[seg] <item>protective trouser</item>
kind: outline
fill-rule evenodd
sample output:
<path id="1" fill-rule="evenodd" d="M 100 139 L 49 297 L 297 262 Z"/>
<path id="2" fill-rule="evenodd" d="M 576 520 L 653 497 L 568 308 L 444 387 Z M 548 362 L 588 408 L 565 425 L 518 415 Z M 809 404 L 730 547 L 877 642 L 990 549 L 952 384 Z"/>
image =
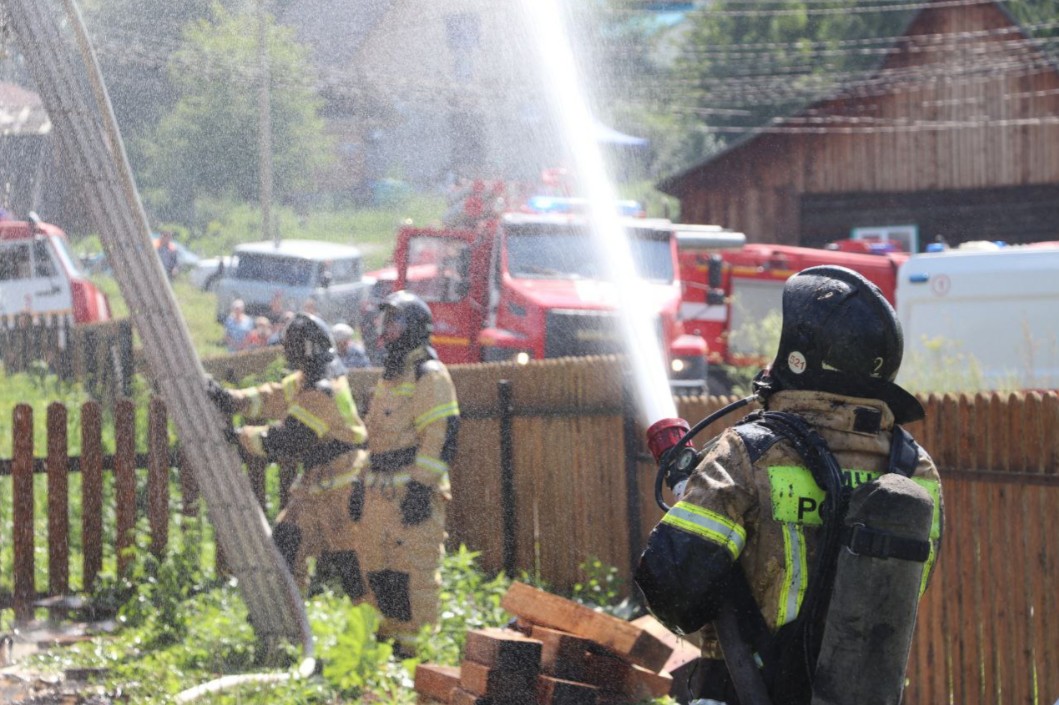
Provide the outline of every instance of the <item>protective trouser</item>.
<path id="1" fill-rule="evenodd" d="M 308 470 L 291 486 L 288 504 L 278 516 L 273 538 L 300 588 L 304 591 L 308 585 L 308 558 L 316 557 L 318 572 L 326 566 L 326 572 L 338 574 L 347 593 L 355 600 L 361 596 L 350 591 L 356 582 L 354 565 L 357 561 L 355 533 L 358 528 L 351 520 L 348 510 L 350 486 L 367 454 L 362 449 L 346 455 L 355 456 L 344 463 L 335 463 Z"/>
<path id="2" fill-rule="evenodd" d="M 414 648 L 416 636 L 423 625 L 436 621 L 440 586 L 439 566 L 444 552 L 446 507 L 448 500 L 445 493 L 431 490 L 424 500 L 429 503 L 429 514 L 424 510 L 411 517 L 408 511 L 408 482 L 399 483 L 389 474 L 366 473 L 363 487 L 363 504 L 357 530 L 361 534 L 371 534 L 370 540 L 358 541 L 358 556 L 367 591 L 365 596 L 381 613 L 383 621 L 379 631 L 381 637 L 393 639 L 410 653 Z M 419 519 L 418 523 L 410 524 L 407 519 Z"/>

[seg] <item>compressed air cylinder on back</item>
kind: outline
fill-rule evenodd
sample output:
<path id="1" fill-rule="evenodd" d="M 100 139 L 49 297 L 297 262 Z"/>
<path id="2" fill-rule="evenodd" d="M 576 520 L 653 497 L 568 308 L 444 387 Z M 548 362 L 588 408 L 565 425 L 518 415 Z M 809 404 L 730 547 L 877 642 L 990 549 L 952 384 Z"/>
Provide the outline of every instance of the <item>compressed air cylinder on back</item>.
<path id="1" fill-rule="evenodd" d="M 928 554 L 934 502 L 928 492 L 913 481 L 893 472 L 854 489 L 845 521 L 847 534 L 837 560 L 835 581 L 814 679 L 812 705 L 897 705 L 901 700 L 906 669 L 916 618 L 924 564 Z"/>

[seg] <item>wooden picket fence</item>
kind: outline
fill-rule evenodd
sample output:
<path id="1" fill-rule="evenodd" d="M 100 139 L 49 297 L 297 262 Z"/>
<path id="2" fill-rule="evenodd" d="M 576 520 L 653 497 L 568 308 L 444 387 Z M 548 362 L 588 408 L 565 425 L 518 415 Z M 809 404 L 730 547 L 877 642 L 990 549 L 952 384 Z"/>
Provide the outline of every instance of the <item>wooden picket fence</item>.
<path id="1" fill-rule="evenodd" d="M 904 702 L 909 705 L 1024 703 L 1051 705 L 1059 695 L 1059 571 L 1054 517 L 1059 513 L 1059 393 L 924 397 L 928 417 L 907 427 L 932 454 L 942 471 L 946 513 L 944 541 L 934 578 L 921 603 Z M 480 551 L 487 570 L 534 573 L 560 590 L 583 578 L 581 566 L 592 556 L 614 566 L 626 580 L 651 528 L 662 516 L 653 499 L 654 467 L 642 442 L 645 420 L 637 418 L 626 374 L 612 357 L 541 361 L 524 366 L 495 364 L 451 367 L 463 414 L 457 458 L 451 472 L 453 499 L 449 513 L 450 540 Z M 47 457 L 35 461 L 28 407 L 17 407 L 13 417 L 15 458 L 0 462 L 0 474 L 12 474 L 15 502 L 15 591 L 4 604 L 31 610 L 32 598 L 69 593 L 65 476 L 69 469 L 82 472 L 84 589 L 98 573 L 101 557 L 100 485 L 103 471 L 113 467 L 119 546 L 129 545 L 129 530 L 135 522 L 135 468 L 145 468 L 151 551 L 162 552 L 167 541 L 168 469 L 177 467 L 185 512 L 194 504 L 194 486 L 176 451 L 165 446 L 165 408 L 156 399 L 150 403 L 147 455 L 135 455 L 131 402 L 121 401 L 114 411 L 118 449 L 110 461 L 98 449 L 99 405 L 82 408 L 82 455 L 77 460 L 65 457 L 65 410 L 59 404 L 49 407 Z M 39 592 L 33 584 L 33 535 L 27 535 L 33 470 L 48 474 L 48 588 Z M 730 399 L 677 398 L 676 414 L 695 422 Z M 351 371 L 350 382 L 363 409 L 378 371 Z M 704 440 L 740 418 L 741 411 L 703 431 Z M 251 477 L 264 503 L 264 467 L 255 467 Z M 0 543 L 10 536 L 10 527 L 0 525 Z M 294 475 L 294 468 L 285 468 L 283 488 Z"/>
<path id="2" fill-rule="evenodd" d="M 99 323 L 73 325 L 68 316 L 34 316 L 26 314 L 0 316 L 0 359 L 7 374 L 37 371 L 54 374 L 63 381 L 77 380 L 83 382 L 88 392 L 95 398 L 110 402 L 130 394 L 134 367 L 132 326 L 128 319 L 115 320 Z"/>

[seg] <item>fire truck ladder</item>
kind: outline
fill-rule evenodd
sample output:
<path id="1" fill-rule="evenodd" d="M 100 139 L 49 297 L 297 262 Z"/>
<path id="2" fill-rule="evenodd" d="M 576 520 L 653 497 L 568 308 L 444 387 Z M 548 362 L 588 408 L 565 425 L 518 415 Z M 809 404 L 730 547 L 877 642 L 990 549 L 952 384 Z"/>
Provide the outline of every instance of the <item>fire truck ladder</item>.
<path id="1" fill-rule="evenodd" d="M 187 328 L 149 237 L 149 229 L 98 67 L 74 0 L 42 0 L 1 0 L 7 8 L 13 28 L 22 43 L 23 54 L 54 127 L 62 154 L 100 233 L 102 243 L 143 344 L 149 368 L 174 421 L 188 461 L 203 494 L 219 545 L 238 583 L 258 640 L 271 652 L 281 639 L 302 645 L 307 662 L 312 657 L 313 641 L 300 593 L 272 539 L 267 521 L 256 500 L 235 449 L 223 440 L 224 419 L 204 394 L 205 371 L 193 348 Z M 60 29 L 61 18 L 68 24 Z"/>

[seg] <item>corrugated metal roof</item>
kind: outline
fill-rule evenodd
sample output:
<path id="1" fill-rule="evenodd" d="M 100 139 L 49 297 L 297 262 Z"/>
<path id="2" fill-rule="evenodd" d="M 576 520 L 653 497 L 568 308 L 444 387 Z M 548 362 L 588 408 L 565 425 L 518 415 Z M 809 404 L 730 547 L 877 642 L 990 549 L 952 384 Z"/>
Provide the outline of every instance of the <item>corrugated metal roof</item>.
<path id="1" fill-rule="evenodd" d="M 7 136 L 48 134 L 51 130 L 51 122 L 39 96 L 35 93 L 13 83 L 0 81 L 0 135 Z"/>

